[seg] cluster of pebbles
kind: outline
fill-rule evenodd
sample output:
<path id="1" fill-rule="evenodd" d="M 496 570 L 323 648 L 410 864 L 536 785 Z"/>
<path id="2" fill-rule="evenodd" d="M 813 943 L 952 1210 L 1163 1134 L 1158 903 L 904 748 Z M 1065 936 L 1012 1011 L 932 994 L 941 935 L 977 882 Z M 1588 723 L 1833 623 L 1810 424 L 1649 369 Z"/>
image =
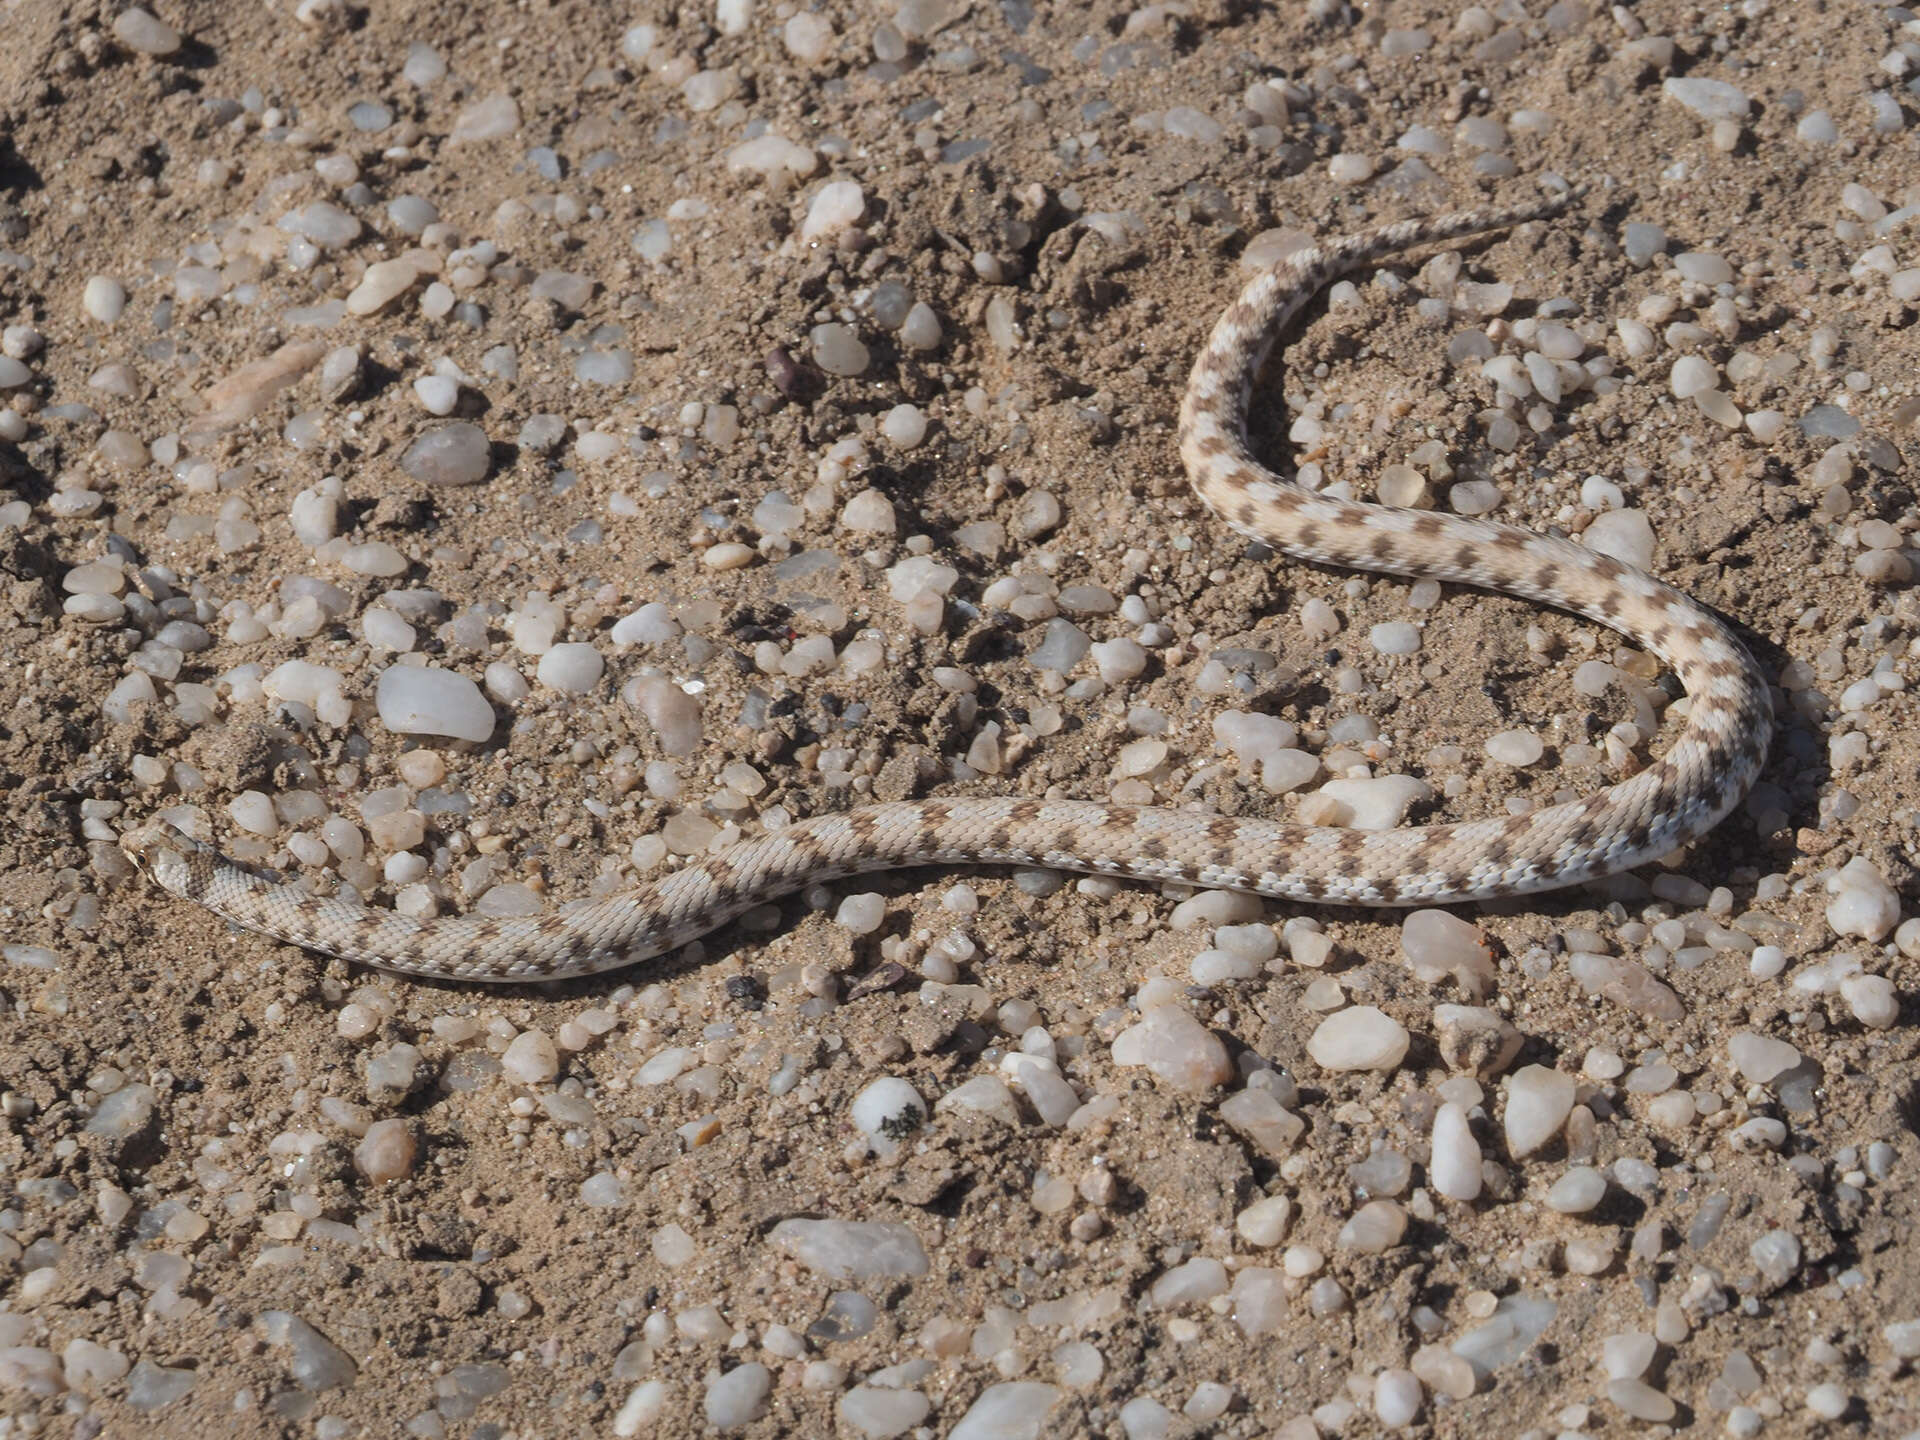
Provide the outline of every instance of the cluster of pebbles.
<path id="1" fill-rule="evenodd" d="M 1792 603 L 1744 617 L 1779 642 L 1786 757 L 1729 836 L 1536 925 L 1423 910 L 1386 922 L 1166 887 L 1168 903 L 1098 876 L 942 879 L 923 896 L 823 884 L 675 957 L 674 973 L 530 1000 L 413 987 L 257 946 L 231 948 L 248 1090 L 182 1072 L 198 1041 L 103 1040 L 62 1086 L 0 1070 L 0 1436 L 266 1414 L 322 1438 L 472 1433 L 473 1417 L 618 1435 L 824 1427 L 863 1437 L 1446 1432 L 1497 1412 L 1529 1438 L 1714 1421 L 1733 1436 L 1919 1425 L 1920 1300 L 1875 1237 L 1905 1212 L 1915 1142 L 1866 1091 L 1910 1084 L 1919 915 L 1904 918 L 1892 836 L 1912 841 L 1905 721 L 1920 636 L 1909 453 L 1920 400 L 1871 320 L 1920 303 L 1920 188 L 1871 163 L 1920 105 L 1920 19 L 1860 5 L 1870 73 L 1813 79 L 1739 52 L 1791 34 L 1788 6 L 1464 7 L 1446 26 L 1389 29 L 1318 0 L 1297 17 L 1231 22 L 1161 4 L 1081 36 L 1018 1 L 906 0 L 861 13 L 727 0 L 608 32 L 572 95 L 539 95 L 501 69 L 508 43 L 382 52 L 333 0 L 300 0 L 299 48 L 271 86 L 241 46 L 131 8 L 72 48 L 168 119 L 164 157 L 129 163 L 128 201 L 157 207 L 114 266 L 70 262 L 52 215 L 10 205 L 0 226 L 0 541 L 13 585 L 15 717 L 50 712 L 118 754 L 109 784 L 82 746 L 50 786 L 72 798 L 70 858 L 35 908 L 5 910 L 0 982 L 18 1055 L 104 1010 L 88 972 L 104 938 L 162 993 L 214 932 L 161 905 L 115 841 L 137 816 L 406 912 L 543 913 L 563 894 L 609 894 L 818 810 L 935 787 L 1062 789 L 1124 804 L 1242 804 L 1311 824 L 1379 827 L 1557 802 L 1645 764 L 1686 710 L 1653 656 L 1536 616 L 1516 651 L 1544 712 L 1443 741 L 1399 702 L 1458 687 L 1460 617 L 1435 583 L 1305 574 L 1266 630 L 1189 604 L 1266 565 L 1216 526 L 1049 463 L 1049 446 L 1097 465 L 1119 429 L 1157 430 L 1173 395 L 1096 386 L 1083 395 L 1020 368 L 1113 321 L 1117 277 L 1173 248 L 1273 264 L 1310 235 L 1206 178 L 1168 187 L 1112 178 L 1199 148 L 1264 183 L 1270 167 L 1384 217 L 1530 175 L 1561 186 L 1547 158 L 1596 100 L 1545 99 L 1507 67 L 1589 46 L 1633 124 L 1675 127 L 1633 214 L 1569 222 L 1609 279 L 1598 306 L 1453 250 L 1331 287 L 1331 322 L 1360 334 L 1398 314 L 1444 364 L 1450 431 L 1338 368 L 1284 382 L 1301 483 L 1393 505 L 1515 515 L 1641 567 L 1733 474 L 1767 476 L 1753 591 Z M 406 1301 L 485 1338 L 395 1358 L 371 1338 L 412 1245 L 389 1198 L 434 1214 L 533 1195 L 563 1234 L 467 1242 Z M 1808 232 L 1681 238 L 1654 203 L 1726 169 L 1784 155 Z M 911 220 L 922 183 L 986 176 L 993 223 Z M 1113 925 L 1030 974 L 1030 934 L 1079 896 Z M 1769 590 L 1767 524 L 1813 539 L 1816 575 Z M 1300 26 L 1314 58 L 1222 78 L 1186 51 L 1286 53 Z M 1567 434 L 1601 434 L 1574 479 L 1535 468 Z M 1481 106 L 1409 82 L 1416 66 L 1457 68 Z M 364 64 L 344 97 L 312 56 L 356 46 Z M 222 734 L 270 737 L 268 765 L 221 760 Z M 1034 258 L 1055 237 L 1073 277 L 1045 291 Z M 730 284 L 807 295 L 743 308 Z"/>

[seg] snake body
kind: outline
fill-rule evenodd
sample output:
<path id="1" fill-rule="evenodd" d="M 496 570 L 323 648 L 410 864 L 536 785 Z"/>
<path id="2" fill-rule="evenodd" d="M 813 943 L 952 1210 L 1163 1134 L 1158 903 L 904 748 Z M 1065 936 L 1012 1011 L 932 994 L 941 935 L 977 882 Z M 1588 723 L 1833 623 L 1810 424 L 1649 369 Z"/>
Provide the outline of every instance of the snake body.
<path id="1" fill-rule="evenodd" d="M 1709 831 L 1740 801 L 1762 767 L 1773 720 L 1768 683 L 1737 636 L 1707 609 L 1659 580 L 1581 544 L 1486 520 L 1346 501 L 1313 493 L 1267 470 L 1250 453 L 1244 422 L 1253 384 L 1277 335 L 1323 285 L 1382 256 L 1552 216 L 1567 204 L 1566 195 L 1520 207 L 1411 220 L 1298 251 L 1254 279 L 1220 317 L 1193 368 L 1179 416 L 1179 451 L 1196 493 L 1230 527 L 1289 555 L 1323 564 L 1473 585 L 1577 613 L 1619 631 L 1661 658 L 1690 697 L 1685 725 L 1671 751 L 1627 779 L 1581 800 L 1480 821 L 1378 831 L 1306 826 L 1156 807 L 1014 797 L 937 799 L 880 804 L 808 818 L 705 856 L 638 890 L 534 917 L 447 916 L 421 919 L 314 894 L 258 876 L 164 821 L 128 833 L 122 843 L 160 886 L 253 931 L 349 961 L 428 977 L 483 982 L 541 981 L 590 974 L 657 956 L 807 884 L 863 872 L 958 863 L 1013 863 L 1246 891 L 1304 902 L 1366 906 L 1437 905 L 1575 886 L 1663 856 Z"/>

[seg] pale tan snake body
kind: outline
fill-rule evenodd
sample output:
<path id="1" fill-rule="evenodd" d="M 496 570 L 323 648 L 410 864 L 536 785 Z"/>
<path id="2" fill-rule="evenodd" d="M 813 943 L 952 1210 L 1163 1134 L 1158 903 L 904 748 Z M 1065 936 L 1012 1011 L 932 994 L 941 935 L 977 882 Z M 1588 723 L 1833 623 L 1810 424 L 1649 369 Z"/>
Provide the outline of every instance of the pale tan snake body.
<path id="1" fill-rule="evenodd" d="M 1518 208 L 1407 221 L 1297 252 L 1253 281 L 1221 317 L 1194 366 L 1180 414 L 1180 452 L 1196 492 L 1227 524 L 1288 554 L 1317 562 L 1493 589 L 1584 615 L 1629 636 L 1674 670 L 1690 698 L 1684 729 L 1668 754 L 1627 779 L 1582 800 L 1483 821 L 1379 831 L 1313 827 L 1163 808 L 1010 797 L 888 803 L 817 816 L 742 842 L 630 893 L 535 917 L 446 916 L 421 920 L 303 891 L 259 877 L 164 822 L 129 833 L 122 842 L 165 890 L 206 906 L 237 925 L 326 954 L 395 971 L 464 981 L 540 981 L 597 972 L 663 954 L 756 907 L 814 882 L 880 869 L 961 863 L 1013 863 L 1240 890 L 1308 902 L 1385 907 L 1442 904 L 1568 887 L 1662 857 L 1710 830 L 1740 801 L 1762 766 L 1773 720 L 1767 682 L 1737 637 L 1702 606 L 1656 579 L 1577 543 L 1483 520 L 1320 497 L 1264 469 L 1248 451 L 1244 421 L 1252 385 L 1277 334 L 1321 286 L 1380 256 L 1549 216 L 1565 206 L 1564 197 Z"/>

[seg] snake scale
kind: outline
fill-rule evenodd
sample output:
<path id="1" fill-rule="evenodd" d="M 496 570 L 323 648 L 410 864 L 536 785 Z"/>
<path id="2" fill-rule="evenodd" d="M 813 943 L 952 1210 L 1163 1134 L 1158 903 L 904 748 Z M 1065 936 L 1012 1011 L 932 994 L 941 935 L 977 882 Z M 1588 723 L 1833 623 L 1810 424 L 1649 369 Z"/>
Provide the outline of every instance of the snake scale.
<path id="1" fill-rule="evenodd" d="M 1510 594 L 1592 618 L 1652 652 L 1677 675 L 1690 700 L 1684 727 L 1669 752 L 1631 776 L 1584 799 L 1491 819 L 1379 831 L 1306 826 L 1177 809 L 1023 797 L 956 798 L 880 804 L 807 818 L 706 855 L 637 890 L 535 917 L 453 915 L 421 919 L 315 894 L 259 876 L 164 821 L 130 831 L 121 843 L 165 891 L 197 902 L 239 926 L 348 961 L 434 978 L 483 982 L 542 981 L 594 973 L 660 955 L 776 898 L 818 881 L 904 866 L 1011 863 L 1248 891 L 1303 902 L 1367 906 L 1426 906 L 1524 894 L 1579 884 L 1659 858 L 1709 831 L 1740 801 L 1763 765 L 1773 717 L 1768 683 L 1737 636 L 1708 610 L 1659 580 L 1578 543 L 1483 519 L 1353 502 L 1313 493 L 1267 470 L 1251 455 L 1244 423 L 1252 387 L 1278 334 L 1323 285 L 1382 256 L 1553 216 L 1573 197 L 1568 194 L 1521 206 L 1410 220 L 1299 250 L 1252 280 L 1219 319 L 1193 367 L 1179 416 L 1179 452 L 1196 493 L 1225 524 L 1288 555 L 1321 564 L 1452 582 Z"/>

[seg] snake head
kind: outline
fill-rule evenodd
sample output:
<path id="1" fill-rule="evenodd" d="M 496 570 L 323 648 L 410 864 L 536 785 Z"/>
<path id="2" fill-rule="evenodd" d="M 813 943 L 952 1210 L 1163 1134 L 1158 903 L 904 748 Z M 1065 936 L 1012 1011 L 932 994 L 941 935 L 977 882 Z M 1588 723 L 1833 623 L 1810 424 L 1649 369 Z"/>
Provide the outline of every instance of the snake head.
<path id="1" fill-rule="evenodd" d="M 206 848 L 170 822 L 155 820 L 125 833 L 118 840 L 124 852 L 163 889 L 178 895 L 190 894 L 192 870 L 189 858 Z"/>

